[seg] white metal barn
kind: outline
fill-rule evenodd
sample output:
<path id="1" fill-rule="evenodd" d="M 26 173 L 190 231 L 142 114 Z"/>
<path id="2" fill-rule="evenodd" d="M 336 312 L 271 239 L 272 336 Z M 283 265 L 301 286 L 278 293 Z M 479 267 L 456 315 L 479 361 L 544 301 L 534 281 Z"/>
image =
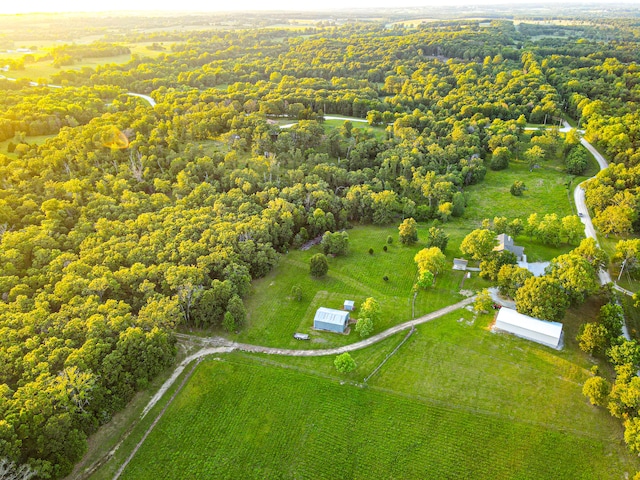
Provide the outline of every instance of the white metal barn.
<path id="1" fill-rule="evenodd" d="M 519 313 L 515 310 L 504 307 L 499 310 L 494 327 L 496 329 L 557 349 L 561 349 L 562 323 L 546 321 L 538 319 Z"/>
<path id="2" fill-rule="evenodd" d="M 318 330 L 325 330 L 340 333 L 344 333 L 347 327 L 349 320 L 349 312 L 347 311 L 338 310 L 322 307 L 317 310 L 314 320 L 314 328 Z"/>

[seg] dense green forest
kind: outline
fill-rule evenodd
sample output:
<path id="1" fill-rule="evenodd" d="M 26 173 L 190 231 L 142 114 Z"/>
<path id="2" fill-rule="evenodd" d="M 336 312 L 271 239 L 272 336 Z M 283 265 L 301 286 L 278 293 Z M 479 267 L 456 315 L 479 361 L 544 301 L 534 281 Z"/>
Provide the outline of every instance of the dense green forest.
<path id="1" fill-rule="evenodd" d="M 175 327 L 221 328 L 226 313 L 229 330 L 241 329 L 251 281 L 270 272 L 281 255 L 328 231 L 337 231 L 355 224 L 390 224 L 410 217 L 423 221 L 463 216 L 467 205 L 465 187 L 482 182 L 488 168 L 501 170 L 514 158 L 528 158 L 532 165 L 563 153 L 578 175 L 583 154 L 577 141 L 559 136 L 556 129 L 525 136 L 526 124 L 558 124 L 563 117 L 573 119 L 614 164 L 587 184 L 587 203 L 595 214 L 594 224 L 605 234 L 630 235 L 640 233 L 640 68 L 639 27 L 632 22 L 613 19 L 601 25 L 548 26 L 502 20 L 439 22 L 411 26 L 356 23 L 302 29 L 256 28 L 143 34 L 131 31 L 126 38 L 162 42 L 164 50 L 154 58 L 135 55 L 128 63 L 59 71 L 48 80 L 58 88 L 31 85 L 28 80 L 0 79 L 0 140 L 8 143 L 0 160 L 0 456 L 33 467 L 41 478 L 65 477 L 86 449 L 86 439 L 175 359 Z M 71 65 L 87 56 L 99 57 L 128 52 L 113 36 L 92 44 L 59 46 L 47 54 L 60 66 Z M 340 128 L 324 129 L 325 114 L 365 118 L 366 124 L 346 120 Z M 149 94 L 157 103 L 154 107 L 127 92 Z M 623 405 L 627 419 L 638 413 L 639 404 Z M 31 137 L 49 135 L 43 143 Z"/>

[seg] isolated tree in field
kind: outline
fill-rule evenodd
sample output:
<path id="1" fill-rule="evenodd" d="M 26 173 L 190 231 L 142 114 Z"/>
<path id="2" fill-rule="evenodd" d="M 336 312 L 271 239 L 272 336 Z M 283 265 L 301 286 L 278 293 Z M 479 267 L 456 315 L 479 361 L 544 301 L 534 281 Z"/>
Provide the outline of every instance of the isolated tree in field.
<path id="1" fill-rule="evenodd" d="M 492 308 L 494 302 L 488 290 L 489 289 L 483 289 L 477 296 L 474 305 L 474 311 L 477 313 L 488 313 Z"/>
<path id="2" fill-rule="evenodd" d="M 605 251 L 598 246 L 594 238 L 589 237 L 584 239 L 580 242 L 579 246 L 572 250 L 572 253 L 580 256 L 586 259 L 597 272 L 602 269 L 606 269 L 609 262 L 608 256 Z"/>
<path id="3" fill-rule="evenodd" d="M 478 260 L 483 259 L 489 255 L 497 244 L 497 240 L 495 235 L 492 231 L 485 229 L 476 229 L 469 233 L 463 240 L 460 246 L 461 253 L 471 256 L 471 258 Z"/>
<path id="4" fill-rule="evenodd" d="M 522 196 L 524 192 L 526 189 L 524 182 L 519 180 L 515 180 L 511 186 L 510 189 L 510 193 L 514 196 Z"/>
<path id="5" fill-rule="evenodd" d="M 603 352 L 606 347 L 608 333 L 606 329 L 603 325 L 594 322 L 590 322 L 583 325 L 580 332 L 577 337 L 580 349 L 586 353 L 593 354 Z"/>
<path id="6" fill-rule="evenodd" d="M 303 297 L 303 290 L 301 286 L 296 284 L 292 287 L 291 292 L 291 296 L 294 300 L 299 301 L 301 301 Z"/>
<path id="7" fill-rule="evenodd" d="M 567 173 L 574 175 L 580 175 L 584 173 L 587 168 L 588 164 L 588 158 L 586 149 L 580 145 L 578 145 L 571 149 L 565 160 L 565 164 Z"/>
<path id="8" fill-rule="evenodd" d="M 341 373 L 348 373 L 352 371 L 357 367 L 355 362 L 348 352 L 344 352 L 346 353 L 341 354 L 336 357 L 334 361 L 334 365 L 337 371 Z"/>
<path id="9" fill-rule="evenodd" d="M 378 302 L 372 297 L 367 297 L 360 307 L 359 315 L 361 318 L 365 317 L 371 319 L 374 323 L 379 321 L 381 318 L 381 314 L 382 310 Z"/>
<path id="10" fill-rule="evenodd" d="M 449 235 L 446 234 L 443 229 L 434 226 L 428 229 L 428 237 L 426 243 L 427 247 L 437 247 L 443 252 L 445 251 L 448 244 L 449 239 Z"/>
<path id="11" fill-rule="evenodd" d="M 540 277 L 532 277 L 526 280 L 524 284 L 516 293 L 515 299 L 516 303 L 516 309 L 520 313 L 544 320 L 554 321 L 558 321 L 562 319 L 569 305 L 569 300 L 566 294 L 557 280 L 545 276 Z"/>
<path id="12" fill-rule="evenodd" d="M 507 264 L 501 267 L 498 273 L 497 278 L 498 283 L 501 294 L 508 297 L 513 298 L 520 287 L 522 287 L 527 279 L 532 277 L 533 275 L 528 269 L 517 266 L 519 265 Z"/>
<path id="13" fill-rule="evenodd" d="M 310 259 L 310 272 L 312 276 L 318 278 L 322 277 L 327 274 L 328 270 L 328 262 L 326 257 L 323 253 L 319 253 L 314 255 Z"/>
<path id="14" fill-rule="evenodd" d="M 511 153 L 509 149 L 505 147 L 501 146 L 496 148 L 493 152 L 489 165 L 491 169 L 496 171 L 501 170 L 508 168 L 511 157 Z"/>
<path id="15" fill-rule="evenodd" d="M 413 244 L 418 241 L 418 237 L 417 222 L 412 218 L 407 218 L 400 224 L 399 229 L 399 238 L 401 243 L 405 245 L 409 245 Z"/>
<path id="16" fill-rule="evenodd" d="M 415 255 L 414 260 L 416 262 L 419 272 L 429 271 L 436 276 L 446 268 L 446 257 L 438 247 L 433 247 L 427 248 L 421 250 Z"/>
<path id="17" fill-rule="evenodd" d="M 605 406 L 611 387 L 610 383 L 605 379 L 599 376 L 595 376 L 586 380 L 583 386 L 582 391 L 583 395 L 589 398 L 591 404 L 598 406 Z"/>
<path id="18" fill-rule="evenodd" d="M 537 166 L 538 166 L 545 157 L 545 152 L 539 145 L 535 145 L 524 152 L 524 159 L 528 162 L 529 170 L 531 171 Z"/>
<path id="19" fill-rule="evenodd" d="M 357 321 L 355 329 L 359 334 L 361 338 L 369 337 L 373 331 L 374 327 L 374 323 L 372 319 L 367 317 L 360 317 Z"/>

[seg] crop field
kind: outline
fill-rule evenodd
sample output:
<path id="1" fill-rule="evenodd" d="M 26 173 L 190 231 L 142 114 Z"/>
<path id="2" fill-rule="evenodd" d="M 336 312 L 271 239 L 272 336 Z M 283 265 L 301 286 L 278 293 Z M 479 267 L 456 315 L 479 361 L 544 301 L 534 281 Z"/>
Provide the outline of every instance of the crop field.
<path id="1" fill-rule="evenodd" d="M 358 383 L 398 341 L 398 336 L 353 355 L 359 367 L 346 377 L 339 378 L 331 365 L 333 358 L 291 358 L 238 354 L 203 362 L 124 472 L 123 479 L 204 478 L 447 478 L 535 479 L 544 478 L 598 479 L 619 478 L 638 467 L 637 460 L 622 446 L 620 424 L 603 412 L 590 407 L 580 392 L 580 383 L 587 377 L 589 362 L 577 351 L 558 352 L 509 336 L 493 334 L 486 330 L 489 317 L 475 318 L 464 310 L 422 326 L 365 387 Z"/>

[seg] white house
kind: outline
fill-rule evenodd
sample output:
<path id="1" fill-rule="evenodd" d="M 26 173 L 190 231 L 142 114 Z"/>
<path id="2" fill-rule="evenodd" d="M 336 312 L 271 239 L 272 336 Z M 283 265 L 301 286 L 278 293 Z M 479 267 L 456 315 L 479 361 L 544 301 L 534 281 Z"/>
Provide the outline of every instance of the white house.
<path id="1" fill-rule="evenodd" d="M 522 314 L 513 309 L 502 307 L 497 314 L 494 329 L 505 332 L 557 349 L 561 349 L 562 330 L 563 326 L 560 322 L 545 321 Z"/>

